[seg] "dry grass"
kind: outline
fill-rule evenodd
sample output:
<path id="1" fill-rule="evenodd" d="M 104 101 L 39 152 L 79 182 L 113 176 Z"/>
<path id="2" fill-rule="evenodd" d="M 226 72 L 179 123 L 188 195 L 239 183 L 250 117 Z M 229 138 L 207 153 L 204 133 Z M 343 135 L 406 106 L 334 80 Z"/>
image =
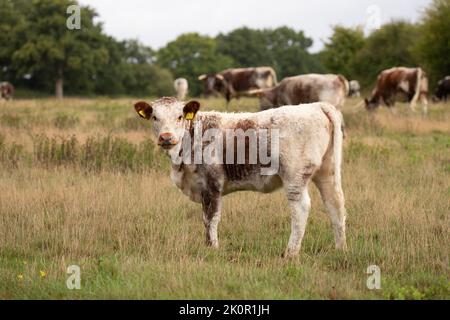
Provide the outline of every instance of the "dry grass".
<path id="1" fill-rule="evenodd" d="M 289 214 L 285 197 L 280 191 L 268 196 L 249 192 L 236 193 L 224 198 L 223 217 L 219 230 L 221 248 L 217 251 L 205 248 L 200 206 L 189 201 L 169 182 L 167 163 L 157 149 L 143 147 L 150 135 L 144 123 L 135 117 L 131 99 L 112 100 L 104 99 L 89 100 L 69 99 L 62 102 L 47 100 L 14 101 L 0 106 L 0 298 L 194 298 L 295 298 L 344 299 L 349 298 L 450 299 L 449 277 L 450 149 L 450 104 L 432 105 L 428 118 L 410 114 L 406 108 L 400 108 L 395 115 L 384 109 L 369 116 L 362 110 L 354 111 L 355 101 L 349 101 L 345 114 L 348 135 L 345 143 L 344 186 L 348 211 L 348 253 L 335 253 L 330 224 L 316 190 L 312 188 L 312 210 L 299 259 L 284 260 L 280 257 L 289 237 Z M 82 290 L 67 290 L 65 268 L 71 264 L 80 265 L 82 272 Z M 381 267 L 382 290 L 369 290 L 366 286 L 366 268 L 373 263 Z M 100 147 L 105 138 L 121 142 L 120 146 L 94 149 L 103 156 L 85 158 L 87 142 L 95 140 Z M 54 141 L 53 156 L 39 158 L 35 148 L 45 137 Z M 243 99 L 233 110 L 257 110 L 257 100 Z M 212 100 L 204 103 L 206 109 L 224 109 L 224 101 Z M 73 137 L 76 141 L 73 154 L 62 148 L 62 142 Z M 46 272 L 45 278 L 38 275 L 41 270 Z"/>

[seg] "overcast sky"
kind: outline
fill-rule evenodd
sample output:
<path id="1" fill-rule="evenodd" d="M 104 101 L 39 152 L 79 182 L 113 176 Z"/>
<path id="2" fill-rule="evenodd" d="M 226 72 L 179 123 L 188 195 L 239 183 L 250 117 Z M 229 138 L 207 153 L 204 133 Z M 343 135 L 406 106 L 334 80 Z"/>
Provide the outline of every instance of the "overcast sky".
<path id="1" fill-rule="evenodd" d="M 100 15 L 99 21 L 103 22 L 105 32 L 121 40 L 131 38 L 138 39 L 145 44 L 157 49 L 161 47 L 181 34 L 187 32 L 194 32 L 214 36 L 221 32 L 227 32 L 242 26 L 247 26 L 253 28 L 273 28 L 286 25 L 297 30 L 303 30 L 307 36 L 313 38 L 314 42 L 311 52 L 316 52 L 323 47 L 323 41 L 331 35 L 331 26 L 338 24 L 349 26 L 364 25 L 368 30 L 378 22 L 385 23 L 394 18 L 399 18 L 409 21 L 417 21 L 423 9 L 429 4 L 432 0 L 226 0 L 92 0 L 79 0 L 80 3 L 94 7 Z"/>

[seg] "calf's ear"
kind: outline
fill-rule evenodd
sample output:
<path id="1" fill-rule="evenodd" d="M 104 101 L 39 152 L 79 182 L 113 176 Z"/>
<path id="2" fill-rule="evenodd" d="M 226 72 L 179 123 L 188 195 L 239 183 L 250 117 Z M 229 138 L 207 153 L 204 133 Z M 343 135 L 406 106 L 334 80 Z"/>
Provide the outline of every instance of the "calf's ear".
<path id="1" fill-rule="evenodd" d="M 146 102 L 142 101 L 138 101 L 140 102 L 135 103 L 134 107 L 139 116 L 148 120 L 150 119 L 153 111 L 151 105 Z"/>
<path id="2" fill-rule="evenodd" d="M 184 118 L 187 120 L 193 120 L 196 114 L 200 107 L 200 103 L 198 101 L 192 100 L 194 101 L 190 101 L 184 106 L 183 110 Z"/>

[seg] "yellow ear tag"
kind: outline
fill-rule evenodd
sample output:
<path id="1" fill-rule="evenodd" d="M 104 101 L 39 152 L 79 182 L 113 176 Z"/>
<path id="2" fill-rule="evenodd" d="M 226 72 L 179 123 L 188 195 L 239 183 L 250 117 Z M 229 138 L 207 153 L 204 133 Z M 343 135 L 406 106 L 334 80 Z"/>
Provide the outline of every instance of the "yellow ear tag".
<path id="1" fill-rule="evenodd" d="M 186 112 L 185 119 L 188 120 L 192 120 L 194 117 L 194 113 L 192 112 L 188 112 L 187 114 Z"/>
<path id="2" fill-rule="evenodd" d="M 145 118 L 146 116 L 145 111 L 143 110 L 139 110 L 139 112 L 138 112 L 141 116 Z"/>

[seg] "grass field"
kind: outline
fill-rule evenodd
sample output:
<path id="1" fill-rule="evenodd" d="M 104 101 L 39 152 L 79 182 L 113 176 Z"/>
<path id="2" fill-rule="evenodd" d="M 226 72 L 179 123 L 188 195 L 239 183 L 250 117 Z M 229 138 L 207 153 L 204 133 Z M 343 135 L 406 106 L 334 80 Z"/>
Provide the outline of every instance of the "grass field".
<path id="1" fill-rule="evenodd" d="M 300 257 L 286 261 L 280 257 L 289 237 L 290 215 L 285 197 L 281 191 L 268 195 L 246 192 L 225 196 L 219 233 L 220 249 L 216 251 L 204 246 L 204 230 L 200 206 L 189 201 L 171 182 L 168 175 L 169 162 L 150 140 L 149 123 L 139 120 L 132 107 L 133 99 L 68 99 L 61 102 L 49 99 L 34 100 L 18 100 L 0 105 L 0 299 L 95 299 L 99 298 L 176 299 L 362 299 L 450 299 L 449 264 L 450 162 L 450 104 L 431 104 L 428 118 L 412 113 L 403 105 L 398 105 L 395 114 L 383 108 L 373 115 L 355 107 L 357 100 L 349 100 L 344 111 L 347 129 L 344 151 L 343 181 L 348 215 L 348 253 L 335 252 L 331 226 L 316 189 L 311 185 L 312 208 Z M 69 290 L 66 286 L 68 265 L 79 265 L 81 269 L 81 290 Z M 366 268 L 377 264 L 381 270 L 381 290 L 368 290 Z M 257 100 L 245 99 L 232 106 L 233 110 L 257 111 Z M 224 100 L 201 100 L 204 109 L 224 110 Z"/>

